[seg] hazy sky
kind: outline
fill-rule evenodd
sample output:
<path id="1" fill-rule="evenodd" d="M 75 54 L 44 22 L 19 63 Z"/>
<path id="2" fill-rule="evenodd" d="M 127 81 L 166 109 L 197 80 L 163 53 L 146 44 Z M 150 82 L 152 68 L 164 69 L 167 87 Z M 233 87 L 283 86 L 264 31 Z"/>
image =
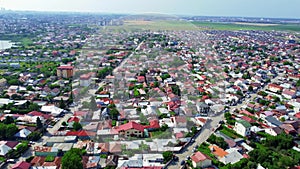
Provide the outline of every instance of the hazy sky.
<path id="1" fill-rule="evenodd" d="M 239 16 L 262 17 L 296 18 L 300 18 L 300 0 L 0 0 L 0 6 L 7 9 L 18 10 L 52 11 L 67 11 L 90 12 L 120 13 L 159 13 L 170 14 L 193 15 L 216 16 Z"/>

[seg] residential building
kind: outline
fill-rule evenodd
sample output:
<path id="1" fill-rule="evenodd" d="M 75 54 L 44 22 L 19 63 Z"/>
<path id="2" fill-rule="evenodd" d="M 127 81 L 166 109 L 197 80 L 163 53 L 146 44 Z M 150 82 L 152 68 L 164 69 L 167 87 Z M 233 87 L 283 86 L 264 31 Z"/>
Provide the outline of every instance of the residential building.
<path id="1" fill-rule="evenodd" d="M 212 162 L 211 164 L 212 161 L 210 157 L 205 154 L 202 153 L 198 151 L 199 152 L 194 153 L 191 157 L 193 167 L 195 168 L 199 167 L 203 168 L 211 166 Z"/>
<path id="2" fill-rule="evenodd" d="M 251 133 L 251 124 L 248 122 L 244 120 L 239 120 L 241 121 L 238 121 L 235 123 L 234 130 L 239 134 L 243 136 L 247 136 L 251 134 L 250 131 Z"/>
<path id="3" fill-rule="evenodd" d="M 118 126 L 116 129 L 120 135 L 124 135 L 126 137 L 143 137 L 144 135 L 144 126 L 140 124 L 133 121 L 132 121 L 130 122 L 129 122 L 125 124 Z"/>
<path id="4" fill-rule="evenodd" d="M 86 74 L 84 74 L 80 76 L 80 86 L 88 87 L 91 83 L 91 78 L 92 80 L 91 76 L 92 77 L 90 73 Z"/>
<path id="5" fill-rule="evenodd" d="M 74 67 L 69 65 L 62 65 L 58 67 L 57 70 L 57 76 L 60 78 L 70 78 L 72 77 L 74 73 L 73 70 L 74 72 Z"/>

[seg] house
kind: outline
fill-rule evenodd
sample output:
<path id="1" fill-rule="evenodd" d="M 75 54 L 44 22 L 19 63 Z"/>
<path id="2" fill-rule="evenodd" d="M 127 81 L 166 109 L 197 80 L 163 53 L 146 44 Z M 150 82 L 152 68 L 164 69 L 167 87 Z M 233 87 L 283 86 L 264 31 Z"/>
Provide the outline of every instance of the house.
<path id="1" fill-rule="evenodd" d="M 199 117 L 195 117 L 193 121 L 196 122 L 194 123 L 200 126 L 204 126 L 204 125 L 207 121 L 207 119 Z"/>
<path id="2" fill-rule="evenodd" d="M 210 145 L 209 147 L 212 153 L 219 159 L 224 157 L 229 153 L 225 151 L 221 148 L 215 145 Z"/>
<path id="3" fill-rule="evenodd" d="M 31 164 L 27 162 L 23 161 L 21 161 L 17 163 L 10 168 L 13 169 L 29 169 L 31 166 Z"/>
<path id="4" fill-rule="evenodd" d="M 79 139 L 84 140 L 89 140 L 91 136 L 92 137 L 93 137 L 97 134 L 94 132 L 82 130 L 79 131 L 70 131 L 66 133 L 66 136 L 77 136 Z"/>
<path id="5" fill-rule="evenodd" d="M 34 152 L 35 156 L 45 156 L 43 157 L 50 156 L 57 156 L 59 151 L 58 150 L 57 148 L 49 147 L 39 146 L 35 146 L 34 148 Z"/>
<path id="6" fill-rule="evenodd" d="M 226 155 L 222 158 L 220 158 L 220 162 L 224 163 L 225 165 L 228 164 L 234 164 L 238 162 L 243 158 L 244 158 L 243 155 L 242 155 L 239 153 L 237 148 L 231 148 L 225 151 L 229 154 Z"/>
<path id="7" fill-rule="evenodd" d="M 281 92 L 283 89 L 284 88 L 280 86 L 275 84 L 269 84 L 267 89 L 270 91 L 277 93 L 277 92 Z"/>
<path id="8" fill-rule="evenodd" d="M 292 99 L 296 97 L 296 91 L 287 89 L 284 89 L 282 93 L 282 97 L 283 96 L 288 99 Z"/>
<path id="9" fill-rule="evenodd" d="M 8 91 L 6 92 L 10 93 L 14 93 L 18 92 L 19 88 L 19 86 L 11 85 L 8 89 Z"/>
<path id="10" fill-rule="evenodd" d="M 24 128 L 22 129 L 14 135 L 16 138 L 22 139 L 26 139 L 28 135 L 29 135 L 33 132 L 32 131 L 26 128 Z"/>
<path id="11" fill-rule="evenodd" d="M 251 134 L 250 132 L 251 130 L 250 131 L 251 127 L 251 124 L 248 122 L 244 120 L 239 120 L 241 121 L 237 121 L 235 124 L 234 129 L 235 132 L 236 130 L 237 134 L 239 134 L 243 136 L 247 136 Z"/>
<path id="12" fill-rule="evenodd" d="M 6 155 L 12 148 L 5 144 L 7 142 L 1 141 L 0 146 L 0 156 L 6 156 Z"/>
<path id="13" fill-rule="evenodd" d="M 266 118 L 265 116 L 265 121 L 267 124 L 267 125 L 275 127 L 278 127 L 282 125 L 282 124 L 283 123 L 278 120 L 273 116 L 267 116 Z"/>
<path id="14" fill-rule="evenodd" d="M 55 117 L 60 115 L 63 111 L 64 110 L 53 105 L 48 105 L 50 106 L 42 106 L 41 111 L 46 113 L 50 113 L 52 116 L 56 116 Z"/>
<path id="15" fill-rule="evenodd" d="M 122 150 L 122 145 L 120 143 L 116 142 L 110 142 L 109 145 L 109 152 L 112 153 L 120 153 Z"/>
<path id="16" fill-rule="evenodd" d="M 286 134 L 293 134 L 291 135 L 295 134 L 296 136 L 297 132 L 295 128 L 292 124 L 283 124 L 280 126 L 279 127 L 284 130 Z"/>
<path id="17" fill-rule="evenodd" d="M 191 157 L 193 167 L 195 168 L 199 167 L 203 168 L 211 166 L 212 162 L 211 158 L 205 154 L 202 153 L 198 151 L 199 152 L 194 153 Z"/>
<path id="18" fill-rule="evenodd" d="M 197 110 L 200 114 L 202 116 L 207 116 L 208 114 L 211 110 L 209 106 L 210 105 L 205 104 L 207 103 L 201 102 L 197 102 L 196 106 Z"/>
<path id="19" fill-rule="evenodd" d="M 131 136 L 138 137 L 143 137 L 144 135 L 144 129 L 145 129 L 143 125 L 140 124 L 133 121 L 131 121 L 127 123 L 119 126 L 115 128 L 118 132 L 120 135 L 124 135 L 126 137 L 133 137 Z"/>
<path id="20" fill-rule="evenodd" d="M 58 67 L 57 70 L 57 77 L 62 78 L 70 78 L 72 77 L 74 73 L 73 70 L 74 72 L 74 67 L 69 65 L 62 65 Z"/>
<path id="21" fill-rule="evenodd" d="M 142 83 L 145 82 L 145 76 L 138 76 L 137 79 L 138 83 Z"/>
<path id="22" fill-rule="evenodd" d="M 84 74 L 80 76 L 80 86 L 87 87 L 91 84 L 91 78 L 92 80 L 91 76 L 92 77 L 90 73 L 86 73 L 88 74 Z"/>
<path id="23" fill-rule="evenodd" d="M 5 88 L 7 84 L 7 80 L 5 78 L 1 78 L 3 79 L 0 79 L 0 89 L 4 88 L 4 86 Z"/>
<path id="24" fill-rule="evenodd" d="M 185 116 L 174 116 L 176 117 L 171 117 L 171 121 L 173 122 L 175 127 L 186 127 L 187 125 L 187 120 Z"/>
<path id="25" fill-rule="evenodd" d="M 281 132 L 282 134 L 282 129 L 278 127 L 273 127 L 265 129 L 265 132 L 273 136 L 276 136 L 280 134 Z"/>
<path id="26" fill-rule="evenodd" d="M 83 156 L 83 165 L 85 169 L 98 169 L 99 167 L 100 156 Z"/>
<path id="27" fill-rule="evenodd" d="M 74 117 L 75 116 L 83 118 L 86 118 L 88 114 L 88 111 L 75 111 L 74 113 Z"/>
<path id="28" fill-rule="evenodd" d="M 118 158 L 119 160 L 118 156 L 114 155 L 112 155 L 108 156 L 108 158 L 106 160 L 106 167 L 110 167 L 108 166 L 113 167 L 117 167 L 118 163 Z"/>

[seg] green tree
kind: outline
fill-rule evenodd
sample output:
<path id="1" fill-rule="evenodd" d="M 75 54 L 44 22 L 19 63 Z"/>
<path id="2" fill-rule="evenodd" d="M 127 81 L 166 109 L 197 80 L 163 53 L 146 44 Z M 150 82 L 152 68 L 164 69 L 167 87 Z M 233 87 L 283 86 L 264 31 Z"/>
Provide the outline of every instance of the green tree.
<path id="1" fill-rule="evenodd" d="M 299 87 L 300 87 L 300 81 L 299 79 L 296 83 L 296 86 Z"/>
<path id="2" fill-rule="evenodd" d="M 164 153 L 162 154 L 164 159 L 164 163 L 166 163 L 172 159 L 173 155 L 174 154 L 170 151 L 164 151 L 166 152 L 162 152 Z"/>
<path id="3" fill-rule="evenodd" d="M 38 104 L 34 103 L 30 103 L 30 105 L 28 107 L 29 111 L 39 111 L 40 110 L 40 106 Z"/>
<path id="4" fill-rule="evenodd" d="M 82 125 L 78 122 L 74 122 L 73 125 L 73 129 L 77 131 L 82 129 Z"/>
<path id="5" fill-rule="evenodd" d="M 2 140 L 6 138 L 6 125 L 2 123 L 0 123 L 0 139 Z"/>
<path id="6" fill-rule="evenodd" d="M 71 104 L 73 103 L 74 99 L 73 93 L 71 89 L 71 91 L 68 99 L 68 103 Z"/>
<path id="7" fill-rule="evenodd" d="M 61 99 L 59 104 L 59 108 L 64 109 L 66 108 L 66 105 L 62 98 Z"/>
<path id="8" fill-rule="evenodd" d="M 61 124 L 64 126 L 67 126 L 67 124 L 64 120 Z"/>
<path id="9" fill-rule="evenodd" d="M 72 148 L 72 149 L 65 153 L 62 158 L 62 169 L 83 169 L 82 156 L 82 152 L 81 150 L 76 148 Z"/>
<path id="10" fill-rule="evenodd" d="M 168 126 L 167 124 L 163 124 L 160 129 L 161 131 L 165 131 L 170 128 Z"/>
<path id="11" fill-rule="evenodd" d="M 41 138 L 42 134 L 39 132 L 35 131 L 31 133 L 27 136 L 27 140 L 32 141 L 37 141 Z"/>
<path id="12" fill-rule="evenodd" d="M 146 116 L 142 113 L 140 113 L 139 116 L 140 123 L 144 125 L 148 125 L 149 123 L 149 122 Z"/>
<path id="13" fill-rule="evenodd" d="M 139 97 L 140 94 L 138 90 L 136 89 L 138 88 L 134 88 L 134 97 Z"/>
<path id="14" fill-rule="evenodd" d="M 9 116 L 6 116 L 3 122 L 5 124 L 9 124 L 14 123 L 14 121 L 13 117 Z"/>
<path id="15" fill-rule="evenodd" d="M 14 124 L 8 124 L 6 127 L 6 134 L 5 132 L 6 136 L 7 139 L 12 139 L 14 136 L 18 131 L 18 129 L 16 125 Z"/>
<path id="16" fill-rule="evenodd" d="M 27 85 L 26 90 L 30 91 L 34 91 L 34 90 L 32 86 L 28 86 Z"/>
<path id="17" fill-rule="evenodd" d="M 43 128 L 43 125 L 39 117 L 37 117 L 36 123 L 37 125 L 38 130 L 39 129 Z"/>
<path id="18" fill-rule="evenodd" d="M 110 109 L 109 114 L 110 118 L 114 120 L 117 120 L 119 115 L 120 115 L 119 111 L 115 108 L 111 108 L 113 109 Z"/>
<path id="19" fill-rule="evenodd" d="M 91 110 L 94 111 L 96 111 L 98 109 L 96 101 L 94 96 L 91 96 L 90 101 L 90 105 L 89 105 Z"/>
<path id="20" fill-rule="evenodd" d="M 249 86 L 248 89 L 248 91 L 252 92 L 253 90 L 253 86 Z"/>
<path id="21" fill-rule="evenodd" d="M 19 80 L 17 79 L 12 79 L 8 81 L 8 84 L 11 85 L 19 85 Z"/>

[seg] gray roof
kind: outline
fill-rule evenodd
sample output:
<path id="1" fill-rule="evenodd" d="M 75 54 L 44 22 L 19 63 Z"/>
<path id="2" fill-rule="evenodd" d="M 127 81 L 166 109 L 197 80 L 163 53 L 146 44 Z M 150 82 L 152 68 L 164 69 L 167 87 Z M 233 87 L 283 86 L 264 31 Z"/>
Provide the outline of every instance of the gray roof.
<path id="1" fill-rule="evenodd" d="M 130 167 L 139 168 L 143 167 L 143 163 L 142 159 L 137 159 L 139 160 L 131 160 L 125 161 L 122 165 L 122 167 Z"/>
<path id="2" fill-rule="evenodd" d="M 268 116 L 264 119 L 267 121 L 272 124 L 276 126 L 278 126 L 282 125 L 282 122 L 278 121 L 275 117 L 271 116 Z"/>

